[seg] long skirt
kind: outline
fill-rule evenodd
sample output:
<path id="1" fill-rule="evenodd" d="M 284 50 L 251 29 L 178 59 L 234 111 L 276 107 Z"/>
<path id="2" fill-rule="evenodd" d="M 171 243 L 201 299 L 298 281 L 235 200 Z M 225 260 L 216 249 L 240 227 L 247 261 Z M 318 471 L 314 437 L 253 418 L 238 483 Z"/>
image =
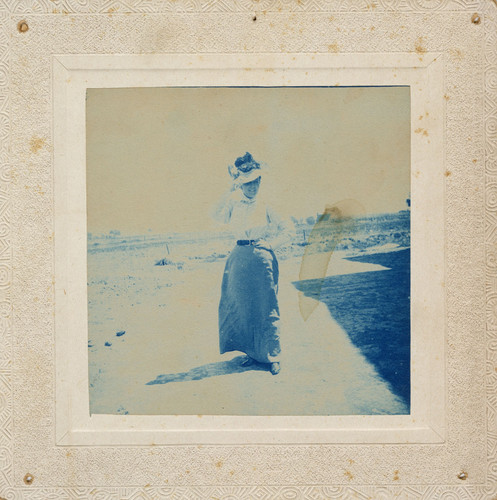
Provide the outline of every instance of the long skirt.
<path id="1" fill-rule="evenodd" d="M 219 308 L 219 328 L 220 350 L 221 354 L 230 351 L 241 351 L 257 361 L 263 363 L 270 363 L 276 361 L 281 350 L 279 337 L 280 323 L 280 316 L 277 298 L 278 279 L 279 275 L 278 264 L 275 254 L 271 249 L 250 245 L 242 246 L 237 244 L 227 259 L 222 282 L 221 298 Z"/>

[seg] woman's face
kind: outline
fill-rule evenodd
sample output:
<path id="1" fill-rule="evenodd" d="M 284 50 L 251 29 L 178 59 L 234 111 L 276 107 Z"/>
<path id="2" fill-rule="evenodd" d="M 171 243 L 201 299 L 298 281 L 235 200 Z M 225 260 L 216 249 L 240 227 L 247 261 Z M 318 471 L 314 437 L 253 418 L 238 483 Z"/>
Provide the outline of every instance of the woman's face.
<path id="1" fill-rule="evenodd" d="M 259 190 L 261 178 L 262 177 L 258 177 L 258 178 L 250 182 L 242 184 L 241 188 L 244 194 L 247 198 L 254 198 L 257 194 Z"/>

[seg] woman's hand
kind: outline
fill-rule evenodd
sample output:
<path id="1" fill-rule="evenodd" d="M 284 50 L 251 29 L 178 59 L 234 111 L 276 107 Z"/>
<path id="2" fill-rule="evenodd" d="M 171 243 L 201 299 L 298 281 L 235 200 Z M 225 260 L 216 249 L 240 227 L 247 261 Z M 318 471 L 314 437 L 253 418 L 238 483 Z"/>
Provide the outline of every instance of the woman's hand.
<path id="1" fill-rule="evenodd" d="M 241 180 L 234 180 L 230 188 L 230 192 L 233 192 L 240 188 L 243 183 Z"/>
<path id="2" fill-rule="evenodd" d="M 267 248 L 271 249 L 272 248 L 271 244 L 265 239 L 261 238 L 257 240 L 257 242 L 256 246 L 263 247 L 263 248 Z"/>

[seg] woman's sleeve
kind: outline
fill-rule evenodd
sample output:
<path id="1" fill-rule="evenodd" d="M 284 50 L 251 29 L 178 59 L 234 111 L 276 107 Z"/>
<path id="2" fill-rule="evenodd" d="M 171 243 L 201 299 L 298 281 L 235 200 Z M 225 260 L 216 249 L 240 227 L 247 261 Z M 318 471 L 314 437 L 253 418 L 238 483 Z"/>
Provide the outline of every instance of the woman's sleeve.
<path id="1" fill-rule="evenodd" d="M 218 202 L 211 211 L 211 217 L 219 223 L 223 224 L 227 224 L 231 221 L 231 216 L 233 205 L 232 192 L 231 190 L 223 194 L 223 195 Z"/>
<path id="2" fill-rule="evenodd" d="M 271 230 L 271 244 L 273 248 L 276 248 L 288 244 L 292 241 L 292 231 L 289 222 L 284 219 L 276 212 L 269 206 L 268 206 L 266 210 L 267 217 Z"/>

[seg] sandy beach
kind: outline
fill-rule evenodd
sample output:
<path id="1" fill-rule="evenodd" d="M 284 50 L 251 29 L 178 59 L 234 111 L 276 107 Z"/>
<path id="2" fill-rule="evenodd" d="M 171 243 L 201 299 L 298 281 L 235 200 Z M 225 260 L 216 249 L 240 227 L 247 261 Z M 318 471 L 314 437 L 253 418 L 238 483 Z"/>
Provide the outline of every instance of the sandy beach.
<path id="1" fill-rule="evenodd" d="M 402 414 L 409 413 L 408 389 L 396 383 L 396 375 L 385 371 L 391 364 L 401 380 L 409 382 L 409 364 L 375 355 L 370 342 L 392 344 L 386 337 L 395 324 L 384 324 L 382 337 L 362 342 L 364 335 L 337 315 L 332 315 L 333 305 L 338 299 L 332 294 L 343 289 L 349 294 L 360 284 L 362 297 L 368 297 L 369 278 L 384 276 L 388 284 L 390 258 L 399 252 L 385 252 L 380 264 L 347 258 L 346 252 L 334 252 L 328 267 L 326 280 L 346 280 L 337 287 L 324 283 L 320 301 L 312 298 L 312 293 L 299 292 L 300 256 L 280 261 L 279 299 L 282 323 L 281 335 L 282 353 L 280 375 L 274 376 L 263 366 L 241 366 L 242 353 L 236 352 L 220 355 L 218 348 L 217 313 L 224 259 L 194 262 L 184 266 L 157 266 L 153 263 L 165 255 L 162 247 L 152 247 L 133 251 L 104 252 L 88 254 L 92 280 L 89 287 L 89 356 L 91 413 L 124 414 L 220 414 L 243 415 L 337 415 Z M 305 322 L 299 310 L 299 294 L 316 301 L 316 308 Z M 407 361 L 409 354 L 409 327 L 395 345 L 407 347 Z M 382 294 L 382 290 L 370 290 L 373 298 Z M 373 300 L 368 307 L 378 308 Z M 367 322 L 367 317 L 361 317 L 360 322 Z M 344 304 L 350 300 L 343 294 Z M 387 355 L 396 357 L 394 350 Z"/>

